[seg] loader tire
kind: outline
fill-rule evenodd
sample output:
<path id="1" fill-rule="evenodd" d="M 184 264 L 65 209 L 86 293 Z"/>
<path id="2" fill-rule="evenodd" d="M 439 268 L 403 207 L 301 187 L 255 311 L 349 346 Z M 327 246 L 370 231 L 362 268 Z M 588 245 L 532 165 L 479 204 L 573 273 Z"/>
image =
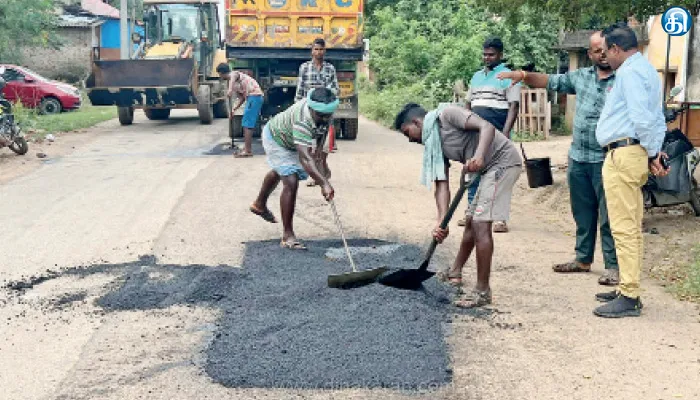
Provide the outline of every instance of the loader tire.
<path id="1" fill-rule="evenodd" d="M 224 118 L 228 118 L 229 116 L 229 112 L 228 105 L 226 100 L 221 100 L 214 104 L 213 113 L 215 118 L 223 119 Z"/>
<path id="2" fill-rule="evenodd" d="M 134 108 L 132 107 L 118 107 L 118 118 L 121 125 L 130 125 L 133 123 L 134 113 Z"/>
<path id="3" fill-rule="evenodd" d="M 211 102 L 211 88 L 206 85 L 200 85 L 198 89 L 197 98 L 197 108 L 201 124 L 211 124 L 214 118 L 213 106 Z"/>
<path id="4" fill-rule="evenodd" d="M 344 120 L 343 138 L 347 140 L 356 140 L 358 134 L 358 130 L 359 126 L 357 118 L 353 118 L 349 119 Z"/>
<path id="5" fill-rule="evenodd" d="M 171 110 L 166 108 L 167 109 L 155 109 L 145 108 L 144 112 L 146 116 L 149 120 L 166 120 L 169 118 Z"/>

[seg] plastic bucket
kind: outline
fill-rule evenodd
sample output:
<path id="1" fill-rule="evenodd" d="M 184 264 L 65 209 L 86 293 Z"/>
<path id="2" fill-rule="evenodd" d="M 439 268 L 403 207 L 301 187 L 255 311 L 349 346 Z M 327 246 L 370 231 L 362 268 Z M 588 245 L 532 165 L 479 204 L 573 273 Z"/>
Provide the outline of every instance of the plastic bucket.
<path id="1" fill-rule="evenodd" d="M 529 159 L 525 160 L 527 178 L 529 187 L 534 188 L 551 185 L 553 184 L 553 178 L 551 170 L 551 163 L 550 158 L 537 158 L 533 159 Z"/>
<path id="2" fill-rule="evenodd" d="M 536 188 L 553 184 L 553 178 L 551 168 L 551 160 L 549 157 L 545 158 L 540 158 L 528 159 L 525 153 L 522 143 L 520 143 L 522 154 L 525 162 L 526 172 L 528 180 L 528 184 L 530 188 Z"/>

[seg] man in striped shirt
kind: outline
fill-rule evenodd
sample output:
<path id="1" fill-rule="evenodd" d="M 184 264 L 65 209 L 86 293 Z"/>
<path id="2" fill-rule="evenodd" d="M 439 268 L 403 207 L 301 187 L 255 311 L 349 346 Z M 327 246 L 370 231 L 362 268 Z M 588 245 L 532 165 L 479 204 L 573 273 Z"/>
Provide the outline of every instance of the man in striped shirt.
<path id="1" fill-rule="evenodd" d="M 311 153 L 323 145 L 333 113 L 338 108 L 339 100 L 328 88 L 313 89 L 305 98 L 273 117 L 263 130 L 262 139 L 268 163 L 272 170 L 266 174 L 258 197 L 250 207 L 250 211 L 271 223 L 277 223 L 276 219 L 267 207 L 267 200 L 281 180 L 283 185 L 280 203 L 284 231 L 280 246 L 295 250 L 305 250 L 306 246 L 297 239 L 293 227 L 293 219 L 299 180 L 306 180 L 309 176 L 320 185 L 322 194 L 329 202 L 334 196 L 334 190 L 329 181 L 327 176 L 321 173 Z"/>
<path id="2" fill-rule="evenodd" d="M 503 62 L 503 43 L 500 38 L 488 38 L 483 45 L 483 60 L 485 67 L 474 74 L 469 85 L 466 108 L 472 111 L 492 125 L 510 139 L 511 131 L 518 115 L 521 85 L 511 85 L 510 80 L 497 80 L 497 75 L 502 72 L 510 71 Z M 494 232 L 508 232 L 507 221 L 495 221 L 493 225 Z M 472 202 L 479 184 L 478 179 L 468 192 L 468 203 Z M 466 217 L 458 222 L 458 226 L 464 226 L 466 222 Z"/>

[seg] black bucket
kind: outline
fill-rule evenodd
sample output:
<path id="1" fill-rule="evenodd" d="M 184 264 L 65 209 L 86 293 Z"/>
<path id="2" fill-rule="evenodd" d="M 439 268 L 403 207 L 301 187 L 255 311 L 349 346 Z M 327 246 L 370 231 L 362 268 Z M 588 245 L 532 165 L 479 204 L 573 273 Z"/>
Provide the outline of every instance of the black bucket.
<path id="1" fill-rule="evenodd" d="M 548 186 L 553 184 L 553 178 L 551 168 L 551 161 L 549 157 L 543 158 L 528 159 L 525 154 L 524 149 L 521 142 L 521 149 L 525 163 L 529 188 L 536 188 L 544 186 Z"/>

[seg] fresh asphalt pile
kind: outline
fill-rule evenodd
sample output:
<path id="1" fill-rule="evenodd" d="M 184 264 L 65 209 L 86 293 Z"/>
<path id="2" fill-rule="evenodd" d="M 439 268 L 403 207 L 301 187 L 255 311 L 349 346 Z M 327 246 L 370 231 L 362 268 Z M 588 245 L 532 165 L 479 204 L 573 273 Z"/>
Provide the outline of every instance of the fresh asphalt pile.
<path id="1" fill-rule="evenodd" d="M 18 291 L 30 290 L 35 283 L 65 275 L 87 275 L 93 273 L 111 273 L 119 277 L 108 292 L 96 302 L 107 311 L 159 309 L 173 305 L 206 306 L 221 309 L 221 317 L 207 353 L 204 369 L 213 380 L 228 387 L 249 388 L 339 389 L 348 388 L 394 388 L 404 390 L 417 390 L 439 387 L 452 381 L 452 373 L 445 337 L 445 325 L 457 310 L 450 305 L 451 293 L 433 279 L 426 281 L 424 291 L 403 291 L 376 284 L 348 290 L 327 288 L 327 275 L 348 272 L 350 265 L 342 255 L 339 241 L 308 242 L 309 252 L 280 249 L 278 241 L 247 243 L 243 267 L 190 265 L 159 265 L 153 257 L 143 257 L 135 262 L 120 264 L 102 264 L 53 273 L 48 278 L 34 277 L 27 282 L 9 283 L 6 288 Z M 359 269 L 386 266 L 393 268 L 411 268 L 420 263 L 423 255 L 420 248 L 371 240 L 350 240 Z"/>

